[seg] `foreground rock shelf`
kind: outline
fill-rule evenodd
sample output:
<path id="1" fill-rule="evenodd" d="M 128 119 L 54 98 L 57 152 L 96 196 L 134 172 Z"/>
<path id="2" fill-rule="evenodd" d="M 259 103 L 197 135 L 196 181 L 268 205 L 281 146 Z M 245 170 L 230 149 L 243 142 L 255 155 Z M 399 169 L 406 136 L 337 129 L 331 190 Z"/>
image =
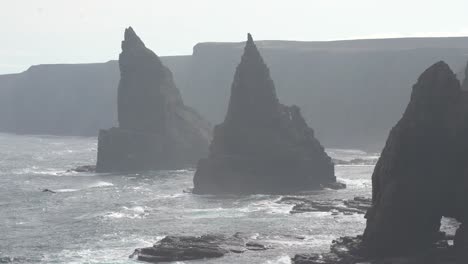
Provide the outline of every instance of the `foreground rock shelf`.
<path id="1" fill-rule="evenodd" d="M 390 258 L 392 257 L 376 259 L 365 257 L 362 253 L 366 251 L 362 248 L 362 236 L 352 237 L 342 237 L 333 241 L 330 250 L 330 252 L 321 254 L 297 254 L 292 259 L 292 263 L 297 264 L 374 264 L 461 264 L 466 262 L 457 262 L 456 257 L 455 247 L 450 245 L 449 241 L 453 239 L 453 237 L 447 236 L 443 233 L 438 233 L 439 238 L 432 248 L 428 249 L 405 256 Z"/>
<path id="2" fill-rule="evenodd" d="M 228 237 L 221 235 L 204 235 L 199 237 L 193 236 L 167 236 L 157 243 L 152 247 L 136 249 L 130 258 L 135 258 L 138 260 L 154 263 L 178 261 L 195 260 L 214 258 L 219 258 L 230 253 L 242 253 L 248 251 L 268 250 L 267 246 L 255 242 L 249 241 L 239 233 L 238 233 L 230 237 Z"/>
<path id="3" fill-rule="evenodd" d="M 335 215 L 341 213 L 346 215 L 355 214 L 365 214 L 367 210 L 371 207 L 372 202 L 370 198 L 360 197 L 355 197 L 354 199 L 346 200 L 339 199 L 329 200 L 315 200 L 311 198 L 307 198 L 290 196 L 287 196 L 280 199 L 277 203 L 290 204 L 294 204 L 294 206 L 290 212 L 292 214 L 311 212 L 330 212 Z"/>

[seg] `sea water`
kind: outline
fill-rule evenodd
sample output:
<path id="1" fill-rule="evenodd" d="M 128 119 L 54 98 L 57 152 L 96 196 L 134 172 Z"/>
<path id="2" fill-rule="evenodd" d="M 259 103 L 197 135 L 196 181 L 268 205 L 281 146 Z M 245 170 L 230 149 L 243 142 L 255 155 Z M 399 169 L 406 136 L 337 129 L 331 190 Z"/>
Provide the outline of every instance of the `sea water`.
<path id="1" fill-rule="evenodd" d="M 105 174 L 66 172 L 80 165 L 96 164 L 97 144 L 96 138 L 42 136 L 24 136 L 0 134 L 0 263 L 137 263 L 128 257 L 135 248 L 150 246 L 167 235 L 201 235 L 209 233 L 231 235 L 241 231 L 253 240 L 269 245 L 271 249 L 264 251 L 252 251 L 241 254 L 230 254 L 223 258 L 206 261 L 193 261 L 189 263 L 290 263 L 290 258 L 296 253 L 328 251 L 332 239 L 340 236 L 361 234 L 365 227 L 364 215 L 333 215 L 323 212 L 289 214 L 292 205 L 276 203 L 282 197 L 277 195 L 224 196 L 195 195 L 185 191 L 193 187 L 194 169 L 167 171 L 155 171 L 136 174 Z M 335 167 L 337 179 L 347 184 L 347 188 L 342 190 L 324 190 L 310 193 L 310 197 L 321 200 L 334 199 L 351 199 L 356 196 L 371 197 L 371 183 L 372 165 L 341 165 Z M 375 158 L 376 154 L 355 150 L 326 149 L 330 156 L 343 160 Z M 57 193 L 42 192 L 45 188 Z"/>

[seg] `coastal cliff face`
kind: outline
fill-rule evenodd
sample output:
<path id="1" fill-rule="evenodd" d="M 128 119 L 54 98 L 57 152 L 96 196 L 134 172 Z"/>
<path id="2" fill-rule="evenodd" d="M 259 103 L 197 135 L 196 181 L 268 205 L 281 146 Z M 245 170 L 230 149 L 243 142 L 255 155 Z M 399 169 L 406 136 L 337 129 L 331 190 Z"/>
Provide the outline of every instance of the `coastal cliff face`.
<path id="1" fill-rule="evenodd" d="M 119 57 L 119 63 L 121 75 L 118 90 L 118 115 L 119 127 L 100 131 L 98 141 L 98 152 L 97 171 L 101 172 L 110 171 L 128 171 L 158 169 L 172 169 L 183 168 L 196 164 L 197 160 L 207 154 L 210 137 L 210 125 L 192 109 L 184 105 L 179 91 L 175 86 L 171 71 L 164 66 L 158 56 L 145 46 L 141 40 L 135 33 L 131 27 L 125 30 L 125 37 L 122 43 L 122 52 Z"/>
<path id="2" fill-rule="evenodd" d="M 354 148 L 374 151 L 381 150 L 389 131 L 396 120 L 401 117 L 402 111 L 407 104 L 414 78 L 435 61 L 443 60 L 460 74 L 466 63 L 468 51 L 468 37 L 456 38 L 418 38 L 332 41 L 320 42 L 286 41 L 256 41 L 257 46 L 269 68 L 278 94 L 284 105 L 299 105 L 305 120 L 313 122 L 315 134 L 324 146 L 338 148 Z M 111 61 L 106 63 L 38 65 L 18 74 L 0 75 L 0 131 L 9 133 L 87 136 L 97 136 L 99 129 L 117 126 L 117 88 L 120 78 L 118 61 Z M 161 61 L 174 75 L 175 82 L 183 97 L 184 103 L 194 108 L 211 123 L 217 124 L 223 121 L 228 106 L 232 76 L 243 50 L 243 43 L 198 43 L 193 50 L 193 55 L 160 57 Z"/>
<path id="3" fill-rule="evenodd" d="M 228 110 L 224 122 L 215 127 L 213 140 L 210 147 L 210 154 L 208 158 L 200 160 L 194 179 L 194 193 L 284 193 L 317 188 L 323 185 L 336 182 L 333 164 L 316 138 L 312 129 L 308 127 L 297 106 L 288 107 L 279 103 L 274 84 L 270 76 L 269 70 L 249 34 L 241 61 L 237 68 L 232 85 Z"/>
<path id="4" fill-rule="evenodd" d="M 441 216 L 454 217 L 460 221 L 466 222 L 466 206 L 468 141 L 467 134 L 468 119 L 467 94 L 461 90 L 460 83 L 447 64 L 439 61 L 424 72 L 413 87 L 411 99 L 401 119 L 391 131 L 373 174 L 373 204 L 367 213 L 367 225 L 363 238 L 363 244 L 370 255 L 381 256 L 405 255 L 430 248 L 438 238 Z M 466 240 L 460 239 L 456 243 L 458 247 L 466 247 Z M 467 236 L 461 229 L 459 237 Z"/>

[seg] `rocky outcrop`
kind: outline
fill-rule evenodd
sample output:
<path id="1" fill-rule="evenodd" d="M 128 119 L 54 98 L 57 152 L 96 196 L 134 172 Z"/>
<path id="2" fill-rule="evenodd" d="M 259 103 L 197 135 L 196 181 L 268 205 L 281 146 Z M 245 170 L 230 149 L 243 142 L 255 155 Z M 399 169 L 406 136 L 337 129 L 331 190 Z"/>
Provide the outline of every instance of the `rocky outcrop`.
<path id="1" fill-rule="evenodd" d="M 439 232 L 441 216 L 456 216 L 456 190 L 462 178 L 462 168 L 466 159 L 460 156 L 460 143 L 466 140 L 466 134 L 462 135 L 464 104 L 463 95 L 455 75 L 444 62 L 438 62 L 425 71 L 414 86 L 410 102 L 403 116 L 390 133 L 385 147 L 373 173 L 373 206 L 367 213 L 367 225 L 364 237 L 364 242 L 371 252 L 378 255 L 384 255 L 403 254 L 427 248 L 433 245 L 435 234 Z"/>
<path id="2" fill-rule="evenodd" d="M 223 123 L 215 127 L 213 140 L 210 147 L 209 158 L 200 160 L 194 179 L 194 193 L 202 194 L 207 193 L 285 193 L 317 188 L 329 183 L 336 182 L 333 164 L 321 145 L 314 135 L 314 131 L 306 124 L 297 106 L 285 106 L 279 103 L 274 84 L 270 76 L 269 70 L 249 34 L 241 61 L 236 70 L 231 89 L 231 95 L 227 114 Z"/>
<path id="3" fill-rule="evenodd" d="M 153 263 L 183 261 L 205 259 L 222 257 L 229 253 L 242 253 L 246 251 L 252 250 L 256 251 L 269 249 L 266 246 L 253 242 L 248 241 L 238 234 L 231 237 L 227 237 L 222 235 L 204 235 L 199 237 L 189 236 L 167 236 L 157 243 L 152 247 L 137 249 L 134 252 L 130 257 L 139 260 Z"/>
<path id="4" fill-rule="evenodd" d="M 300 255 L 295 257 L 294 263 L 364 263 L 443 263 L 468 263 L 468 247 L 466 227 L 468 212 L 468 172 L 468 93 L 462 90 L 459 81 L 446 63 L 438 62 L 424 72 L 413 87 L 410 101 L 401 119 L 392 129 L 372 176 L 373 189 L 371 206 L 366 212 L 367 224 L 363 237 L 348 238 L 332 245 L 331 253 L 322 255 Z M 454 218 L 462 223 L 455 236 L 447 236 L 441 229 L 441 217 Z"/>
<path id="5" fill-rule="evenodd" d="M 183 168 L 195 164 L 198 159 L 207 154 L 210 137 L 210 125 L 192 109 L 184 105 L 179 91 L 174 84 L 172 74 L 168 68 L 164 66 L 158 56 L 145 46 L 131 27 L 125 30 L 125 37 L 122 43 L 122 52 L 119 57 L 119 62 L 121 77 L 118 89 L 118 115 L 119 127 L 99 131 L 97 172 L 120 171 L 132 171 L 158 169 L 172 169 Z"/>

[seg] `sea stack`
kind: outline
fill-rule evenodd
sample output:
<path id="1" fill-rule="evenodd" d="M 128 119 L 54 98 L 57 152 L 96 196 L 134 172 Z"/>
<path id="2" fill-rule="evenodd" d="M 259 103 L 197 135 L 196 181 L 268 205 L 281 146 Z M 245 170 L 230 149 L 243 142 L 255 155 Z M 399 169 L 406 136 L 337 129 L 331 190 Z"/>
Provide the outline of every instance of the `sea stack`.
<path id="1" fill-rule="evenodd" d="M 121 77 L 118 88 L 118 127 L 100 131 L 98 141 L 97 172 L 122 171 L 134 171 L 184 168 L 195 165 L 199 158 L 207 154 L 211 136 L 209 123 L 192 109 L 184 105 L 181 95 L 174 82 L 171 71 L 163 65 L 160 59 L 154 52 L 147 48 L 131 27 L 125 29 L 125 35 L 122 44 L 122 51 L 119 57 L 119 64 Z"/>
<path id="2" fill-rule="evenodd" d="M 391 131 L 373 174 L 373 204 L 367 213 L 367 226 L 363 237 L 366 250 L 369 254 L 381 257 L 414 254 L 431 248 L 440 236 L 439 231 L 442 216 L 454 217 L 463 222 L 467 215 L 466 184 L 468 153 L 467 105 L 466 94 L 461 90 L 459 81 L 446 63 L 438 62 L 424 72 L 413 87 L 411 98 L 402 118 Z M 460 230 L 459 237 L 465 236 L 464 242 L 457 243 L 459 247 L 466 247 L 466 235 Z"/>
<path id="3" fill-rule="evenodd" d="M 298 106 L 287 106 L 280 104 L 276 94 L 275 87 L 268 68 L 258 50 L 250 34 L 249 34 L 241 61 L 237 67 L 231 89 L 231 94 L 227 113 L 224 122 L 215 127 L 208 158 L 200 160 L 194 178 L 194 193 L 201 194 L 242 194 L 265 193 L 288 193 L 319 188 L 337 182 L 334 173 L 334 166 L 330 157 L 325 153 L 324 149 L 314 135 L 314 131 L 307 125 Z"/>

